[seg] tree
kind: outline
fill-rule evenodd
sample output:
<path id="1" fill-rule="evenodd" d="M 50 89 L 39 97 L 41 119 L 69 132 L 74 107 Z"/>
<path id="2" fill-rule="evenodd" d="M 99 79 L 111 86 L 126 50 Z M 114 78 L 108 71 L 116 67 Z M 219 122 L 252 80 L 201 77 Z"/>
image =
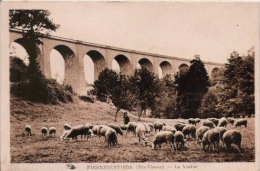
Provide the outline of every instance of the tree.
<path id="1" fill-rule="evenodd" d="M 26 91 L 26 99 L 39 102 L 42 101 L 46 102 L 48 99 L 47 84 L 44 76 L 40 70 L 40 67 L 37 61 L 38 45 L 42 44 L 40 38 L 44 33 L 48 35 L 50 31 L 55 31 L 59 26 L 55 24 L 47 17 L 50 15 L 50 12 L 46 10 L 9 10 L 9 28 L 15 28 L 22 29 L 23 33 L 22 43 L 29 56 L 29 65 L 27 70 L 28 80 L 27 86 L 29 91 Z"/>
<path id="2" fill-rule="evenodd" d="M 137 69 L 134 71 L 134 75 L 130 77 L 129 82 L 130 87 L 130 91 L 133 97 L 133 105 L 138 108 L 138 119 L 139 121 L 142 115 L 147 109 L 152 107 L 155 104 L 156 100 L 154 100 L 158 97 L 159 83 L 159 79 L 151 72 L 145 68 L 141 68 L 143 69 Z"/>
<path id="3" fill-rule="evenodd" d="M 97 97 L 99 100 L 108 102 L 110 99 L 115 106 L 116 107 L 115 120 L 116 122 L 118 112 L 122 109 L 129 109 L 131 105 L 130 100 L 130 95 L 128 89 L 128 81 L 125 75 L 121 74 L 122 73 L 116 74 L 118 73 L 114 71 L 106 68 L 102 71 L 101 72 L 98 78 L 94 83 L 93 88 L 93 94 L 97 95 Z"/>
<path id="4" fill-rule="evenodd" d="M 223 91 L 221 95 L 221 99 L 218 105 L 218 109 L 222 112 L 227 114 L 228 116 L 243 115 L 243 116 L 247 115 L 250 117 L 255 112 L 254 87 L 254 61 L 255 55 L 254 48 L 251 48 L 246 55 L 240 56 L 238 52 L 234 51 L 230 56 L 230 57 L 225 65 L 224 80 L 224 87 Z"/>
<path id="5" fill-rule="evenodd" d="M 198 55 L 195 55 L 195 59 L 191 60 L 191 65 L 188 72 L 184 73 L 177 73 L 175 76 L 175 84 L 177 92 L 177 108 L 182 118 L 196 117 L 198 114 L 198 108 L 200 107 L 203 96 L 207 93 L 209 85 L 209 78 L 203 62 L 200 59 Z"/>

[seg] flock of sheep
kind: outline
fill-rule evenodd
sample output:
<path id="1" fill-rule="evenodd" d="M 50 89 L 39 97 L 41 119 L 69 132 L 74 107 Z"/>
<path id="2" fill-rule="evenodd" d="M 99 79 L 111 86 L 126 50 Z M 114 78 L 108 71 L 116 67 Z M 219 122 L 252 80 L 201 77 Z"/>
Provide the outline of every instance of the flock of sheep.
<path id="1" fill-rule="evenodd" d="M 89 123 L 72 127 L 72 126 L 68 124 L 64 124 L 64 130 L 61 136 L 61 140 L 77 140 L 79 135 L 82 139 L 86 138 L 88 142 L 90 138 L 97 136 L 100 144 L 100 137 L 104 136 L 107 143 L 108 149 L 113 144 L 118 147 L 118 134 L 127 137 L 128 133 L 132 133 L 134 137 L 138 137 L 139 143 L 141 143 L 145 146 L 149 145 L 154 149 L 160 148 L 163 143 L 169 144 L 171 150 L 179 150 L 183 147 L 185 147 L 185 142 L 189 140 L 197 140 L 198 145 L 200 142 L 204 150 L 206 150 L 205 147 L 208 146 L 208 151 L 211 151 L 211 146 L 213 151 L 219 151 L 219 146 L 226 147 L 227 150 L 229 150 L 232 144 L 236 144 L 240 152 L 241 146 L 242 136 L 240 131 L 236 129 L 232 129 L 228 130 L 226 127 L 228 123 L 236 126 L 234 127 L 239 127 L 243 126 L 247 127 L 247 119 L 239 119 L 235 121 L 234 119 L 223 117 L 219 119 L 213 118 L 207 118 L 203 123 L 197 130 L 195 126 L 201 122 L 199 118 L 194 119 L 190 118 L 187 123 L 179 121 L 172 125 L 166 124 L 160 121 L 157 121 L 153 123 L 141 122 L 130 122 L 126 125 L 122 125 L 113 123 L 104 125 L 93 125 Z M 46 127 L 42 127 L 41 132 L 43 138 L 47 136 L 49 130 L 49 136 L 55 137 L 56 131 L 56 127 L 50 127 L 49 129 Z M 150 133 L 155 131 L 156 133 L 153 140 L 149 143 L 148 138 L 145 136 Z M 30 125 L 26 125 L 25 130 L 28 136 L 32 136 L 31 131 L 32 130 Z"/>

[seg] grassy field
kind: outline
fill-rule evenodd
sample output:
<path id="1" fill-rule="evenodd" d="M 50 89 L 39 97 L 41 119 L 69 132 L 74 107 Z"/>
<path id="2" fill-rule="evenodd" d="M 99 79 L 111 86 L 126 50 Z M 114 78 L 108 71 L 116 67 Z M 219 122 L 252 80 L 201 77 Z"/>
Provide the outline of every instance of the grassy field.
<path id="1" fill-rule="evenodd" d="M 138 137 L 133 137 L 131 133 L 126 137 L 118 135 L 119 147 L 112 146 L 109 150 L 102 136 L 101 143 L 97 143 L 99 138 L 95 137 L 89 141 L 83 140 L 67 142 L 60 140 L 60 136 L 63 130 L 64 123 L 69 123 L 74 126 L 80 124 L 84 124 L 88 122 L 94 124 L 104 124 L 114 122 L 114 118 L 115 110 L 110 108 L 108 104 L 99 102 L 98 101 L 93 104 L 80 101 L 73 103 L 57 105 L 47 105 L 31 103 L 12 98 L 11 101 L 11 113 L 10 118 L 11 125 L 10 132 L 11 140 L 10 144 L 11 154 L 11 163 L 72 163 L 90 163 L 98 162 L 102 163 L 111 162 L 111 163 L 118 162 L 188 162 L 255 162 L 255 122 L 254 118 L 248 118 L 248 128 L 238 128 L 242 134 L 242 150 L 239 154 L 234 145 L 233 150 L 227 153 L 225 149 L 221 149 L 219 153 L 215 152 L 207 152 L 203 151 L 201 146 L 194 141 L 187 141 L 184 148 L 179 151 L 170 152 L 169 147 L 164 144 L 160 150 L 152 150 L 150 146 L 145 147 L 138 143 Z M 41 126 L 55 126 L 57 129 L 57 136 L 54 138 L 51 137 L 41 138 Z M 27 138 L 24 128 L 27 123 L 32 126 L 32 136 Z M 118 114 L 118 123 L 123 124 L 123 111 Z M 146 135 L 151 142 L 155 135 L 155 131 Z M 158 119 L 145 118 L 142 120 L 152 122 Z M 178 120 L 162 120 L 168 123 L 174 123 Z M 130 115 L 130 121 L 137 121 L 136 117 Z M 233 125 L 228 124 L 228 129 L 235 129 Z M 202 126 L 201 122 L 196 128 Z"/>

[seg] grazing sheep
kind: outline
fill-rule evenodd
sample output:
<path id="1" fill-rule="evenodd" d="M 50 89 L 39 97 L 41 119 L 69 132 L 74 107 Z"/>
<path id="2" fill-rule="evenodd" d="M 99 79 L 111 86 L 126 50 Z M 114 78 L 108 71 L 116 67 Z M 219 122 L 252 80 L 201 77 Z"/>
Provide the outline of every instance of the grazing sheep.
<path id="1" fill-rule="evenodd" d="M 216 151 L 219 151 L 219 147 L 220 135 L 219 131 L 216 129 L 211 129 L 207 131 L 203 136 L 202 140 L 203 150 L 205 150 L 205 146 L 208 145 L 208 150 L 210 151 L 211 148 L 210 147 L 213 143 L 213 152 L 217 146 L 217 148 L 218 150 Z"/>
<path id="2" fill-rule="evenodd" d="M 72 128 L 70 124 L 66 123 L 64 125 L 64 129 L 66 130 L 70 130 Z"/>
<path id="3" fill-rule="evenodd" d="M 107 129 L 105 133 L 105 137 L 108 143 L 108 148 L 110 148 L 112 143 L 117 147 L 118 147 L 117 133 L 114 129 L 110 128 L 108 129 Z"/>
<path id="4" fill-rule="evenodd" d="M 164 143 L 169 144 L 170 146 L 171 152 L 174 148 L 175 151 L 174 141 L 174 137 L 175 138 L 173 133 L 170 131 L 161 131 L 163 132 L 158 132 L 155 137 L 151 144 L 152 145 L 152 149 L 156 149 L 157 144 L 159 147 L 160 148 L 161 148 L 161 144 Z"/>
<path id="5" fill-rule="evenodd" d="M 136 133 L 135 130 L 136 132 L 137 123 L 135 122 L 129 122 L 127 126 L 126 134 L 125 137 L 126 137 L 128 132 L 132 132 L 134 137 L 135 135 L 136 137 Z"/>
<path id="6" fill-rule="evenodd" d="M 182 131 L 182 129 L 187 125 L 182 123 L 181 123 L 178 123 L 174 124 L 174 125 L 177 131 Z"/>
<path id="7" fill-rule="evenodd" d="M 54 127 L 50 127 L 49 130 L 49 136 L 51 136 L 55 137 L 56 132 L 56 128 Z"/>
<path id="8" fill-rule="evenodd" d="M 42 138 L 43 138 L 47 135 L 48 129 L 47 127 L 42 127 L 41 131 L 42 133 Z"/>
<path id="9" fill-rule="evenodd" d="M 184 147 L 184 142 L 185 144 L 184 137 L 184 136 L 182 132 L 181 131 L 177 131 L 174 135 L 175 149 L 177 150 L 181 148 L 182 147 Z"/>
<path id="10" fill-rule="evenodd" d="M 138 123 L 136 129 L 136 131 L 135 131 L 139 139 L 139 143 L 141 143 L 142 140 L 143 145 L 146 146 L 147 144 L 147 138 L 145 136 L 146 129 L 143 123 Z"/>
<path id="11" fill-rule="evenodd" d="M 200 119 L 199 118 L 195 118 L 196 125 L 198 123 L 199 124 L 200 123 Z"/>
<path id="12" fill-rule="evenodd" d="M 71 128 L 67 134 L 63 139 L 70 139 L 68 138 L 76 139 L 77 141 L 77 136 L 81 135 L 81 138 L 83 138 L 83 136 L 86 137 L 88 133 L 89 129 L 88 127 L 85 127 L 85 125 L 77 125 L 79 126 L 75 126 Z"/>
<path id="13" fill-rule="evenodd" d="M 242 136 L 239 130 L 227 130 L 223 135 L 223 141 L 226 145 L 226 149 L 229 150 L 231 146 L 231 144 L 234 144 L 238 146 L 240 152 L 241 148 L 241 146 Z"/>
<path id="14" fill-rule="evenodd" d="M 218 127 L 214 128 L 217 129 L 219 131 L 220 135 L 220 139 L 222 142 L 222 147 L 224 145 L 223 140 L 223 134 L 228 130 L 224 127 Z"/>
<path id="15" fill-rule="evenodd" d="M 156 133 L 156 130 L 159 130 L 159 133 L 161 131 L 163 126 L 165 126 L 165 124 L 163 122 L 159 121 L 155 121 L 153 124 L 155 131 Z"/>
<path id="16" fill-rule="evenodd" d="M 214 128 L 215 127 L 213 122 L 209 120 L 205 120 L 203 123 L 203 126 L 208 126 L 210 128 Z"/>
<path id="17" fill-rule="evenodd" d="M 193 118 L 189 118 L 188 122 L 189 124 L 196 125 L 196 120 Z"/>
<path id="18" fill-rule="evenodd" d="M 217 127 L 226 127 L 226 126 L 228 122 L 226 118 L 224 117 L 223 117 L 219 119 L 219 123 L 218 123 Z"/>
<path id="19" fill-rule="evenodd" d="M 235 122 L 235 127 L 241 127 L 243 124 L 246 128 L 247 126 L 247 120 L 245 119 L 240 119 Z"/>
<path id="20" fill-rule="evenodd" d="M 99 136 L 100 132 L 100 128 L 101 129 L 103 125 L 94 125 L 92 129 L 94 135 L 95 135 Z"/>
<path id="21" fill-rule="evenodd" d="M 106 139 L 105 134 L 108 129 L 114 129 L 106 125 L 101 125 L 101 128 L 99 134 L 98 133 L 99 138 L 102 136 L 104 136 L 105 138 Z"/>
<path id="22" fill-rule="evenodd" d="M 171 131 L 174 135 L 176 131 L 177 131 L 175 127 L 170 125 L 165 125 L 167 126 L 163 126 L 162 131 Z"/>
<path id="23" fill-rule="evenodd" d="M 189 136 L 193 137 L 195 140 L 196 136 L 196 127 L 193 125 L 186 125 L 182 130 L 183 135 L 184 133 L 184 137 L 185 139 L 187 134 L 188 135 L 187 140 L 189 137 Z"/>
<path id="24" fill-rule="evenodd" d="M 122 130 L 127 130 L 127 125 L 125 124 L 121 124 L 119 125 L 121 129 Z"/>
<path id="25" fill-rule="evenodd" d="M 123 135 L 123 132 L 119 125 L 112 123 L 108 124 L 108 126 L 112 128 L 116 131 L 117 134 Z"/>
<path id="26" fill-rule="evenodd" d="M 227 118 L 228 122 L 229 123 L 233 125 L 235 121 L 235 120 L 231 118 Z"/>
<path id="27" fill-rule="evenodd" d="M 153 123 L 147 123 L 147 124 L 150 128 L 151 132 L 153 132 L 154 127 Z"/>
<path id="28" fill-rule="evenodd" d="M 31 131 L 31 126 L 30 125 L 26 125 L 25 128 L 26 133 L 27 131 L 27 136 L 32 136 Z"/>
<path id="29" fill-rule="evenodd" d="M 201 126 L 201 127 L 197 129 L 196 133 L 197 137 L 197 143 L 198 145 L 200 141 L 201 143 L 204 133 L 205 135 L 205 131 L 206 133 L 209 129 L 210 131 L 210 128 L 206 126 Z"/>
<path id="30" fill-rule="evenodd" d="M 146 131 L 145 133 L 149 133 L 150 135 L 151 131 L 151 127 L 147 124 L 149 123 L 142 122 L 142 123 L 145 127 Z"/>

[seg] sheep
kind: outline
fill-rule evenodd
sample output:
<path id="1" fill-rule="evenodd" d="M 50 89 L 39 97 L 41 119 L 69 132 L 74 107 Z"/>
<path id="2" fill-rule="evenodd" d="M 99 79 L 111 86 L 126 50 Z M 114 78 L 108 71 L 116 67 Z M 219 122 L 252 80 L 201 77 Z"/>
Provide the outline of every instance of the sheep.
<path id="1" fill-rule="evenodd" d="M 223 141 L 225 145 L 226 143 L 226 149 L 229 150 L 231 146 L 231 144 L 234 144 L 238 146 L 240 152 L 241 148 L 241 146 L 242 136 L 239 130 L 227 130 L 223 135 Z"/>
<path id="2" fill-rule="evenodd" d="M 27 136 L 32 136 L 31 131 L 31 126 L 30 125 L 26 125 L 25 128 L 26 133 L 27 131 Z"/>
<path id="3" fill-rule="evenodd" d="M 146 132 L 147 133 L 151 134 L 149 133 L 151 133 L 151 128 L 147 123 L 143 122 L 141 123 L 145 126 Z"/>
<path id="4" fill-rule="evenodd" d="M 50 127 L 49 130 L 49 136 L 51 136 L 55 137 L 56 132 L 56 128 L 54 127 Z"/>
<path id="5" fill-rule="evenodd" d="M 105 134 L 108 129 L 114 129 L 106 125 L 101 125 L 100 131 L 98 135 L 100 139 L 101 136 L 104 136 L 106 140 Z"/>
<path id="6" fill-rule="evenodd" d="M 108 126 L 112 128 L 116 131 L 117 134 L 123 135 L 123 132 L 119 125 L 112 123 L 108 124 Z"/>
<path id="7" fill-rule="evenodd" d="M 196 127 L 193 125 L 186 125 L 182 130 L 183 135 L 184 133 L 184 137 L 185 139 L 187 134 L 188 135 L 187 140 L 189 137 L 189 136 L 193 137 L 195 140 L 196 136 Z"/>
<path id="8" fill-rule="evenodd" d="M 231 118 L 227 118 L 228 122 L 229 123 L 233 125 L 235 121 L 235 120 Z"/>
<path id="9" fill-rule="evenodd" d="M 201 126 L 201 127 L 197 129 L 196 133 L 197 137 L 197 143 L 198 145 L 201 140 L 202 140 L 203 136 L 205 133 L 206 132 L 209 130 L 210 130 L 210 128 L 206 126 Z"/>
<path id="10" fill-rule="evenodd" d="M 92 129 L 94 135 L 95 135 L 99 136 L 100 132 L 100 130 L 102 127 L 102 125 L 94 125 Z"/>
<path id="11" fill-rule="evenodd" d="M 163 132 L 158 132 L 155 137 L 151 144 L 152 145 L 152 149 L 156 149 L 156 148 L 158 144 L 159 148 L 161 148 L 161 144 L 164 143 L 169 144 L 170 146 L 171 152 L 174 148 L 175 151 L 174 140 L 175 138 L 173 133 L 170 131 L 161 131 Z"/>
<path id="12" fill-rule="evenodd" d="M 156 130 L 159 130 L 159 133 L 161 131 L 163 126 L 164 126 L 166 125 L 162 122 L 160 121 L 156 121 L 153 123 L 154 127 L 156 133 Z"/>
<path id="13" fill-rule="evenodd" d="M 210 151 L 211 148 L 210 147 L 213 143 L 213 151 L 214 151 L 216 147 L 216 145 L 218 150 L 216 151 L 219 151 L 219 147 L 220 135 L 219 131 L 216 129 L 211 129 L 207 131 L 203 136 L 202 140 L 203 150 L 205 150 L 205 146 L 208 145 L 208 150 Z"/>
<path id="14" fill-rule="evenodd" d="M 247 126 L 247 120 L 245 119 L 240 119 L 235 122 L 235 127 L 241 127 L 243 124 L 246 128 Z"/>
<path id="15" fill-rule="evenodd" d="M 224 144 L 223 141 L 223 134 L 228 130 L 224 127 L 218 127 L 214 128 L 217 129 L 219 131 L 220 135 L 220 139 L 222 142 L 222 146 Z"/>
<path id="16" fill-rule="evenodd" d="M 47 127 L 42 127 L 41 131 L 42 133 L 42 138 L 43 138 L 47 135 L 48 129 Z"/>
<path id="17" fill-rule="evenodd" d="M 175 147 L 176 150 L 181 149 L 179 148 L 184 147 L 184 142 L 185 144 L 184 137 L 184 136 L 182 132 L 181 131 L 177 131 L 174 135 L 174 139 Z"/>
<path id="18" fill-rule="evenodd" d="M 112 143 L 117 147 L 118 147 L 117 133 L 114 129 L 110 128 L 108 129 L 107 129 L 105 133 L 105 137 L 108 143 L 108 148 L 110 148 Z"/>
<path id="19" fill-rule="evenodd" d="M 226 127 L 226 126 L 228 122 L 226 118 L 224 117 L 222 117 L 221 119 L 220 117 L 217 127 Z"/>
<path id="20" fill-rule="evenodd" d="M 126 137 L 128 132 L 132 132 L 134 137 L 135 135 L 136 137 L 136 133 L 135 130 L 136 132 L 137 123 L 135 122 L 129 122 L 127 126 L 126 134 L 125 137 Z"/>
<path id="21" fill-rule="evenodd" d="M 214 128 L 215 127 L 213 122 L 209 120 L 205 120 L 203 123 L 203 126 L 208 126 L 210 128 Z"/>
<path id="22" fill-rule="evenodd" d="M 177 131 L 182 131 L 182 129 L 187 125 L 182 123 L 178 123 L 173 125 L 175 126 L 175 127 Z"/>
<path id="23" fill-rule="evenodd" d="M 72 128 L 70 124 L 66 123 L 64 125 L 64 129 L 66 130 L 70 130 Z"/>
<path id="24" fill-rule="evenodd" d="M 188 123 L 194 125 L 196 125 L 196 120 L 192 118 L 189 118 Z"/>
<path id="25" fill-rule="evenodd" d="M 127 130 L 127 125 L 125 124 L 121 124 L 119 125 L 121 129 L 122 130 Z"/>
<path id="26" fill-rule="evenodd" d="M 167 126 L 163 126 L 162 131 L 171 131 L 174 135 L 176 131 L 177 131 L 175 127 L 170 125 L 165 125 Z"/>
<path id="27" fill-rule="evenodd" d="M 79 126 L 75 126 L 71 128 L 67 134 L 67 135 L 64 136 L 63 139 L 67 139 L 69 138 L 76 139 L 77 141 L 77 136 L 80 135 L 81 135 L 81 137 L 82 139 L 84 135 L 85 138 L 88 133 L 89 129 L 88 127 L 85 127 L 85 125 L 77 125 Z"/>
<path id="28" fill-rule="evenodd" d="M 215 126 L 218 126 L 219 122 L 219 119 L 215 119 L 211 122 L 213 122 Z"/>
<path id="29" fill-rule="evenodd" d="M 61 141 L 66 137 L 69 131 L 70 130 L 63 130 L 62 135 L 60 137 Z"/>
<path id="30" fill-rule="evenodd" d="M 146 129 L 143 123 L 138 123 L 136 129 L 136 131 L 135 131 L 139 139 L 139 143 L 141 143 L 141 140 L 143 142 L 143 146 L 146 146 L 147 144 L 147 138 L 145 136 Z"/>
<path id="31" fill-rule="evenodd" d="M 199 124 L 200 123 L 200 119 L 199 118 L 195 118 L 196 125 L 198 123 Z"/>
<path id="32" fill-rule="evenodd" d="M 93 125 L 89 123 L 87 123 L 86 122 L 85 127 L 89 127 L 87 128 L 91 129 L 93 128 Z"/>

